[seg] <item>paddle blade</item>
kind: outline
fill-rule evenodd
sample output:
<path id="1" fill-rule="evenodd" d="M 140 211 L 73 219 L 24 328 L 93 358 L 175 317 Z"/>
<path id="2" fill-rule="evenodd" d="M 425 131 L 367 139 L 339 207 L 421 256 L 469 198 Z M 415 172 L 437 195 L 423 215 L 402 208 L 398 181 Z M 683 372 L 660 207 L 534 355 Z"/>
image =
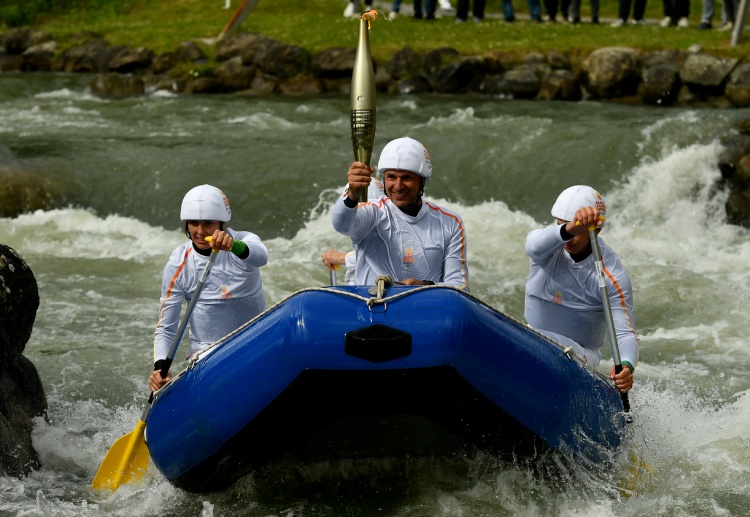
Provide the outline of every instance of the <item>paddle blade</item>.
<path id="1" fill-rule="evenodd" d="M 92 482 L 92 486 L 97 489 L 108 489 L 115 490 L 125 483 L 142 478 L 147 468 L 149 459 L 149 452 L 145 442 L 144 432 L 146 423 L 139 420 L 134 430 L 115 441 L 102 462 Z"/>

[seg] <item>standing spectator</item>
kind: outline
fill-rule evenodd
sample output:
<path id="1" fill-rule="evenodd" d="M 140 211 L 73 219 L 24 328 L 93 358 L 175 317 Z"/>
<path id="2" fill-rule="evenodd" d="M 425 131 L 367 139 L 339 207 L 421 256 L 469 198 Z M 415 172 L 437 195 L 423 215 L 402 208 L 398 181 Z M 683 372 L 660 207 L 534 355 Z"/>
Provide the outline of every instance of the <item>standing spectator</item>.
<path id="1" fill-rule="evenodd" d="M 636 0 L 632 3 L 632 0 L 619 0 L 619 6 L 618 19 L 610 25 L 613 27 L 622 27 L 626 23 L 630 10 L 631 4 L 634 3 L 633 12 L 633 24 L 645 24 L 644 15 L 647 0 Z"/>
<path id="2" fill-rule="evenodd" d="M 343 13 L 344 17 L 360 17 L 361 13 L 356 12 L 360 2 L 359 0 L 349 0 L 349 2 Z M 372 9 L 372 0 L 365 0 L 365 8 L 363 12 L 368 11 Z"/>
<path id="3" fill-rule="evenodd" d="M 702 6 L 701 21 L 698 26 L 698 30 L 706 30 L 712 28 L 712 20 L 714 13 L 714 0 L 702 0 Z"/>
<path id="4" fill-rule="evenodd" d="M 560 13 L 565 21 L 569 20 L 568 19 L 568 11 L 570 4 L 571 0 L 544 0 L 544 4 L 547 14 L 544 21 L 556 22 L 556 18 L 558 11 L 558 3 L 559 5 Z"/>
<path id="5" fill-rule="evenodd" d="M 689 14 L 689 0 L 663 0 L 663 10 L 665 17 L 659 24 L 663 27 L 676 26 L 681 28 L 685 28 L 689 26 L 688 18 Z"/>
<path id="6" fill-rule="evenodd" d="M 422 19 L 433 20 L 435 19 L 436 5 L 436 0 L 424 0 L 424 13 L 422 7 L 422 0 L 413 0 L 413 9 L 414 13 L 413 15 L 415 19 Z"/>
<path id="7" fill-rule="evenodd" d="M 527 0 L 529 9 L 529 14 L 532 21 L 538 23 L 542 22 L 541 13 L 541 5 L 540 0 Z M 515 15 L 512 0 L 502 0 L 502 6 L 503 16 L 505 21 L 511 23 L 515 21 Z"/>
<path id="8" fill-rule="evenodd" d="M 732 30 L 736 19 L 736 11 L 738 6 L 736 5 L 735 0 L 724 0 L 722 8 L 722 25 L 716 30 L 721 32 L 730 31 Z"/>
<path id="9" fill-rule="evenodd" d="M 455 23 L 461 23 L 466 21 L 468 17 L 469 0 L 457 0 L 456 17 Z M 484 18 L 486 0 L 473 0 L 472 19 L 476 22 L 481 22 Z"/>
<path id="10" fill-rule="evenodd" d="M 580 14 L 581 0 L 571 0 L 570 5 L 569 11 L 570 21 L 574 24 L 580 23 L 581 19 Z M 591 24 L 599 24 L 599 0 L 591 0 Z"/>

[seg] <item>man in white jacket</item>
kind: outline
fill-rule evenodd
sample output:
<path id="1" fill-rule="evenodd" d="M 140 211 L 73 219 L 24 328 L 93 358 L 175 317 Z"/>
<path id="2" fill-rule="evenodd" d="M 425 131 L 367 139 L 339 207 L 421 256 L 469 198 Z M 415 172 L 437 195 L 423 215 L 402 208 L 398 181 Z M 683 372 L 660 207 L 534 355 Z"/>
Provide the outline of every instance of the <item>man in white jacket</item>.
<path id="1" fill-rule="evenodd" d="M 358 203 L 357 190 L 369 186 L 374 169 L 361 162 L 352 163 L 347 173 L 348 189 L 337 201 L 333 210 L 333 225 L 336 230 L 352 239 L 356 260 L 356 284 L 361 285 L 372 285 L 378 276 L 385 275 L 406 285 L 440 284 L 469 290 L 469 279 L 466 252 L 466 235 L 463 221 L 457 214 L 422 199 L 425 184 L 432 176 L 432 165 L 428 150 L 419 142 L 405 136 L 389 142 L 381 153 L 377 168 L 385 188 L 385 195 L 375 202 Z"/>
<path id="2" fill-rule="evenodd" d="M 532 327 L 565 346 L 570 346 L 587 364 L 596 367 L 600 361 L 601 349 L 608 341 L 607 323 L 588 228 L 592 224 L 598 225 L 597 234 L 603 229 L 606 206 L 600 194 L 590 186 L 578 185 L 564 190 L 555 202 L 551 212 L 556 219 L 556 224 L 530 232 L 526 240 L 526 252 L 530 259 L 530 274 L 526 285 L 525 318 Z M 631 282 L 619 258 L 611 248 L 600 239 L 600 246 L 615 330 L 623 368 L 616 376 L 613 366 L 609 374 L 620 392 L 627 392 L 633 385 L 633 376 L 639 353 L 639 339 L 635 329 L 634 310 Z"/>

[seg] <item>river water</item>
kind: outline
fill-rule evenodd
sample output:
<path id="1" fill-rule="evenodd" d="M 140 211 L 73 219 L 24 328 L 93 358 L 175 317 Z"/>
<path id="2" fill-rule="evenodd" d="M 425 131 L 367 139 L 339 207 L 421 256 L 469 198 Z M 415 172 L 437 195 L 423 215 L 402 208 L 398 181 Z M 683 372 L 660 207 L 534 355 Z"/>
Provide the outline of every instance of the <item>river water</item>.
<path id="1" fill-rule="evenodd" d="M 524 283 L 529 270 L 523 247 L 526 232 L 550 222 L 549 210 L 558 192 L 573 184 L 589 183 L 605 195 L 610 219 L 601 237 L 618 251 L 633 281 L 642 354 L 631 396 L 638 456 L 652 468 L 636 493 L 623 497 L 619 473 L 597 478 L 553 455 L 534 465 L 478 455 L 451 462 L 427 461 L 334 462 L 293 470 L 255 473 L 220 493 L 191 494 L 171 486 L 152 466 L 142 484 L 126 485 L 114 493 L 96 493 L 89 485 L 112 442 L 133 429 L 145 403 L 162 268 L 171 250 L 184 240 L 178 219 L 181 196 L 196 184 L 211 183 L 225 190 L 233 207 L 232 227 L 257 232 L 269 249 L 270 261 L 262 271 L 268 305 L 301 288 L 327 284 L 330 277 L 318 258 L 328 247 L 347 249 L 347 241 L 330 227 L 330 204 L 345 183 L 345 172 L 352 158 L 347 97 L 304 98 L 152 95 L 127 100 L 102 100 L 89 95 L 82 75 L 0 75 L 0 159 L 45 175 L 58 189 L 59 208 L 0 220 L 0 241 L 18 250 L 37 276 L 41 302 L 32 336 L 24 352 L 38 368 L 49 402 L 49 420 L 36 420 L 33 437 L 43 468 L 22 479 L 0 476 L 0 516 L 312 516 L 335 515 L 428 516 L 750 516 L 750 348 L 747 336 L 750 295 L 750 231 L 726 224 L 722 205 L 727 195 L 715 188 L 721 133 L 750 111 L 616 106 L 610 104 L 525 102 L 483 97 L 379 97 L 374 163 L 385 142 L 406 134 L 423 142 L 431 152 L 435 171 L 426 195 L 463 215 L 466 226 L 472 293 L 496 308 L 522 320 Z"/>

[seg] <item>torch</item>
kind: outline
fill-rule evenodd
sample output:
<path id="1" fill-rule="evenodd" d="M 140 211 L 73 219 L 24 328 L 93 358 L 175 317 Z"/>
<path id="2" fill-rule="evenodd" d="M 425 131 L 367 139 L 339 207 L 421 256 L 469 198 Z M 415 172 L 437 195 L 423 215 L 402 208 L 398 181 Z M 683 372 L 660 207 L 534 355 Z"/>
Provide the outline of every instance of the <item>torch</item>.
<path id="1" fill-rule="evenodd" d="M 377 17 L 377 11 L 371 10 L 362 15 L 359 24 L 359 36 L 352 77 L 351 90 L 351 136 L 355 160 L 363 163 L 369 166 L 372 153 L 375 135 L 376 119 L 375 82 L 368 34 L 370 21 Z M 360 188 L 358 194 L 359 202 L 367 202 L 367 188 Z"/>

